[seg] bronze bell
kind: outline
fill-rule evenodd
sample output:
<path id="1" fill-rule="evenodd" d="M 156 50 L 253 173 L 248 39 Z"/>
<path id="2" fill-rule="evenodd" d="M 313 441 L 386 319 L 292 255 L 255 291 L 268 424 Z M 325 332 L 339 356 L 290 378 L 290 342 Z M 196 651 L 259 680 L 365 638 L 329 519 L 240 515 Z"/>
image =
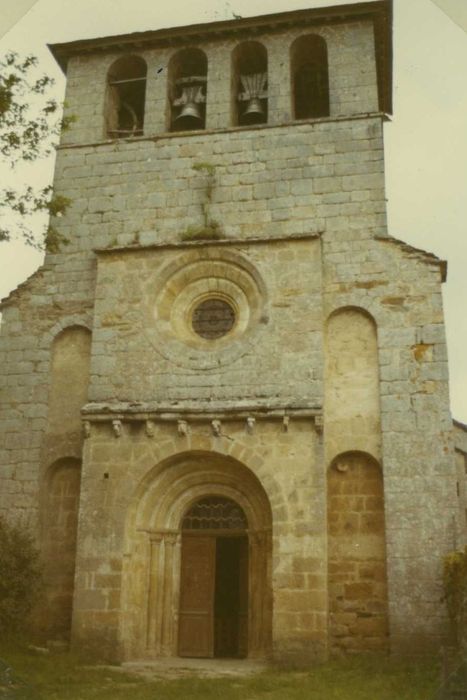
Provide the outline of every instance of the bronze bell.
<path id="1" fill-rule="evenodd" d="M 202 91 L 202 86 L 191 79 L 186 78 L 182 81 L 192 80 L 191 84 L 182 86 L 182 95 L 173 102 L 174 107 L 181 106 L 181 111 L 174 120 L 174 125 L 177 130 L 186 130 L 203 128 L 203 114 L 199 105 L 206 100 Z"/>
<path id="2" fill-rule="evenodd" d="M 247 123 L 253 123 L 262 122 L 264 118 L 264 110 L 261 101 L 258 97 L 252 97 L 248 102 L 247 107 L 243 115 L 243 121 Z"/>
<path id="3" fill-rule="evenodd" d="M 193 119 L 197 122 L 202 120 L 202 116 L 198 105 L 194 102 L 189 102 L 182 106 L 180 114 L 176 117 L 176 121 L 183 119 L 185 120 L 187 124 L 194 124 Z"/>

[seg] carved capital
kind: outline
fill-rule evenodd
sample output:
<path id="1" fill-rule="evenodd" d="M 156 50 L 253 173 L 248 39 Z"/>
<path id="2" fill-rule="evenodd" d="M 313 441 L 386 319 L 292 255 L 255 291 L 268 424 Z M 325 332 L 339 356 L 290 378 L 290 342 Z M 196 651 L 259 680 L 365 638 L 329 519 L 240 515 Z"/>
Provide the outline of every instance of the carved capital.
<path id="1" fill-rule="evenodd" d="M 165 533 L 164 536 L 164 541 L 166 545 L 173 546 L 177 543 L 178 535 L 178 533 Z"/>
<path id="2" fill-rule="evenodd" d="M 150 539 L 151 543 L 153 543 L 157 544 L 162 542 L 163 538 L 164 537 L 162 533 L 150 533 Z"/>
<path id="3" fill-rule="evenodd" d="M 147 420 L 145 425 L 146 435 L 149 437 L 153 437 L 155 433 L 155 426 L 152 420 Z"/>

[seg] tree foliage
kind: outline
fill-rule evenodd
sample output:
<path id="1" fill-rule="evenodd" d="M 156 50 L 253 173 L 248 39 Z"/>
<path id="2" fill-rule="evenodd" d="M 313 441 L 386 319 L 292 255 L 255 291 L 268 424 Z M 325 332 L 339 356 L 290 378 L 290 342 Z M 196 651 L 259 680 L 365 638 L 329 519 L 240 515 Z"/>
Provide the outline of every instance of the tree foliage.
<path id="1" fill-rule="evenodd" d="M 38 60 L 35 56 L 20 57 L 14 52 L 9 52 L 0 62 L 0 152 L 4 162 L 13 170 L 19 163 L 31 163 L 52 153 L 57 144 L 60 131 L 69 127 L 74 117 L 60 118 L 59 103 L 49 95 L 54 83 L 53 79 L 45 75 L 39 75 L 37 69 Z M 15 221 L 13 225 L 0 224 L 0 241 L 8 241 L 20 238 L 27 244 L 39 249 L 45 248 L 55 253 L 66 240 L 50 223 L 45 230 L 38 231 L 33 216 L 40 212 L 46 212 L 53 216 L 62 216 L 70 202 L 67 198 L 55 195 L 51 186 L 41 188 L 25 187 L 9 187 L 0 189 L 0 212 L 13 214 Z"/>
<path id="2" fill-rule="evenodd" d="M 38 560 L 39 554 L 28 531 L 18 525 L 9 524 L 4 518 L 0 518 L 0 629 L 4 633 L 16 632 L 21 630 L 39 592 L 41 583 L 41 576 Z"/>

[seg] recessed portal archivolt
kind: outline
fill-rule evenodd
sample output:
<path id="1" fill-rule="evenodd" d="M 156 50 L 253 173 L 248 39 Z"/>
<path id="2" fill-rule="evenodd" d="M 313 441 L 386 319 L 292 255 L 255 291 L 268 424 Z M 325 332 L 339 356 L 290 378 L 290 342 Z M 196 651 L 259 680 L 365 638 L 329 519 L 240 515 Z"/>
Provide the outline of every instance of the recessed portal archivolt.
<path id="1" fill-rule="evenodd" d="M 272 514 L 268 496 L 257 476 L 246 466 L 229 455 L 195 451 L 173 456 L 156 466 L 141 483 L 128 512 L 126 554 L 124 559 L 122 597 L 122 639 L 125 659 L 194 655 L 192 639 L 196 637 L 196 656 L 247 656 L 251 658 L 263 658 L 270 653 L 272 617 L 271 582 L 272 552 Z"/>

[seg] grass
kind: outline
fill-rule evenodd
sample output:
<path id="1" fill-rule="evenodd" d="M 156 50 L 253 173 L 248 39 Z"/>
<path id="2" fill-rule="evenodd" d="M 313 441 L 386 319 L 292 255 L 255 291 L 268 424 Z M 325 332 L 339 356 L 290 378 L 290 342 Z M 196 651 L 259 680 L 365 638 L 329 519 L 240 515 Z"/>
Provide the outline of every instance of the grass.
<path id="1" fill-rule="evenodd" d="M 17 674 L 37 690 L 42 700 L 126 700 L 130 697 L 134 700 L 430 700 L 434 697 L 439 675 L 438 665 L 432 661 L 403 661 L 379 657 L 363 657 L 332 661 L 305 672 L 289 671 L 270 671 L 246 678 L 224 678 L 214 679 L 186 678 L 174 680 L 147 680 L 105 668 L 85 666 L 77 657 L 67 653 L 39 656 L 16 644 L 0 645 L 0 656 L 14 668 Z"/>

